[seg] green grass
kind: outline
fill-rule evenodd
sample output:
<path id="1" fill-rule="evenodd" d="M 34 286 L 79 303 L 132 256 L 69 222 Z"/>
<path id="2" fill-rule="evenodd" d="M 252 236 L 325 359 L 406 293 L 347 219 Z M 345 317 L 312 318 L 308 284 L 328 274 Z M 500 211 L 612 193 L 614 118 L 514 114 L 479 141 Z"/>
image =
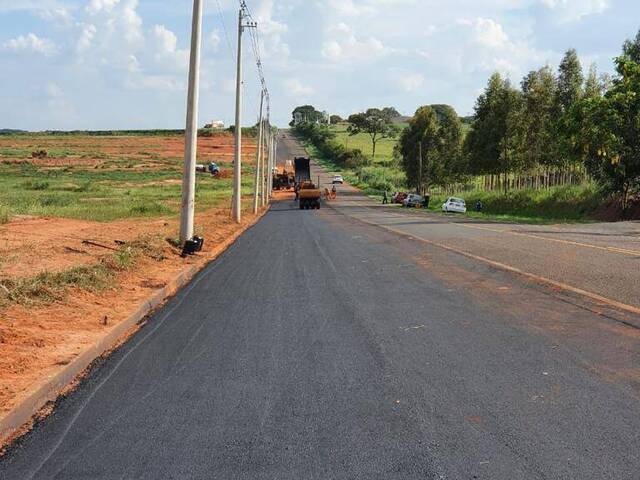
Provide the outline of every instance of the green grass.
<path id="1" fill-rule="evenodd" d="M 0 282 L 0 306 L 5 307 L 11 304 L 18 304 L 27 306 L 40 305 L 45 305 L 64 300 L 71 288 L 76 288 L 92 292 L 100 291 L 113 285 L 118 272 L 124 271 L 134 266 L 139 259 L 144 256 L 159 261 L 164 259 L 161 238 L 144 236 L 122 245 L 118 251 L 97 264 L 79 266 L 60 272 L 43 272 L 31 277 L 15 279 L 5 279 Z"/>
<path id="2" fill-rule="evenodd" d="M 505 193 L 496 191 L 492 192 L 476 191 L 451 195 L 463 198 L 466 202 L 468 210 L 464 217 L 495 221 L 538 224 L 588 222 L 592 214 L 605 201 L 595 186 L 588 184 L 581 186 L 575 186 L 557 187 L 546 190 L 534 190 L 530 189 L 516 190 Z M 432 195 L 429 210 L 441 213 L 441 206 L 449 196 L 443 195 Z M 479 199 L 483 204 L 483 212 L 474 212 L 475 204 Z"/>
<path id="3" fill-rule="evenodd" d="M 331 127 L 331 131 L 336 134 L 336 140 L 347 148 L 358 149 L 371 158 L 372 153 L 372 145 L 370 135 L 363 133 L 357 135 L 351 136 L 347 133 L 347 124 L 338 124 Z M 376 153 L 374 163 L 389 162 L 393 159 L 393 151 L 397 141 L 396 139 L 382 139 L 377 142 Z"/>
<path id="4" fill-rule="evenodd" d="M 128 169 L 106 171 L 97 169 L 81 170 L 73 168 L 54 170 L 39 168 L 31 164 L 16 165 L 0 165 L 0 216 L 6 223 L 9 209 L 12 214 L 72 218 L 106 222 L 124 218 L 170 216 L 178 214 L 181 198 L 181 174 L 179 167 L 148 171 L 132 171 Z M 232 179 L 215 179 L 207 175 L 198 176 L 196 193 L 197 209 L 202 210 L 216 206 L 231 198 Z M 243 194 L 251 194 L 253 185 L 253 176 L 247 173 L 243 178 Z"/>
<path id="5" fill-rule="evenodd" d="M 10 218 L 10 212 L 9 208 L 1 204 L 0 205 L 0 225 L 8 223 Z"/>

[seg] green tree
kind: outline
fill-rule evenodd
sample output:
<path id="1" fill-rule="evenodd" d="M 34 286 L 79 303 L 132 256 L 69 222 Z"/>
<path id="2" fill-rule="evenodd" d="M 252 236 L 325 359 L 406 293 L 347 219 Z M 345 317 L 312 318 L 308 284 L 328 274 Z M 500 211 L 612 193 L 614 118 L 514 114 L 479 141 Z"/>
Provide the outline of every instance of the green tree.
<path id="1" fill-rule="evenodd" d="M 376 147 L 379 140 L 386 138 L 395 138 L 398 133 L 398 128 L 393 124 L 392 119 L 388 112 L 386 113 L 382 110 L 373 107 L 365 112 L 351 115 L 348 119 L 349 124 L 348 131 L 349 135 L 353 136 L 364 132 L 370 136 L 372 145 L 372 156 L 375 160 Z"/>
<path id="2" fill-rule="evenodd" d="M 624 42 L 623 47 L 623 55 L 627 57 L 631 60 L 637 63 L 640 63 L 640 32 L 639 30 L 634 39 L 628 39 Z"/>
<path id="3" fill-rule="evenodd" d="M 303 105 L 295 108 L 292 113 L 293 120 L 290 122 L 290 126 L 294 126 L 295 122 L 296 115 L 300 114 L 303 120 L 303 123 L 316 123 L 323 119 L 323 113 L 316 110 L 314 106 L 310 105 Z"/>
<path id="4" fill-rule="evenodd" d="M 559 66 L 557 84 L 557 107 L 560 114 L 568 111 L 582 97 L 584 78 L 582 67 L 575 49 L 569 49 L 566 52 Z"/>
<path id="5" fill-rule="evenodd" d="M 330 124 L 333 125 L 340 123 L 344 121 L 342 117 L 334 114 L 330 116 Z"/>
<path id="6" fill-rule="evenodd" d="M 477 100 L 474 109 L 474 122 L 466 138 L 465 149 L 468 159 L 470 173 L 483 174 L 502 174 L 506 177 L 507 173 L 514 170 L 517 164 L 518 142 L 518 123 L 521 115 L 522 103 L 522 96 L 520 92 L 512 87 L 509 81 L 502 79 L 499 73 L 494 73 L 491 77 L 485 90 Z"/>
<path id="7" fill-rule="evenodd" d="M 522 90 L 523 110 L 517 121 L 518 139 L 518 167 L 526 170 L 541 165 L 550 165 L 558 161 L 555 131 L 556 109 L 556 99 L 563 97 L 556 89 L 556 79 L 550 67 L 546 66 L 538 70 L 530 72 L 523 80 L 521 84 Z"/>
<path id="8" fill-rule="evenodd" d="M 395 107 L 386 107 L 382 109 L 382 112 L 391 119 L 393 119 L 401 116 L 401 115 Z"/>
<path id="9" fill-rule="evenodd" d="M 410 120 L 409 125 L 401 134 L 396 151 L 402 160 L 402 166 L 410 185 L 414 185 L 419 193 L 429 190 L 430 185 L 437 185 L 444 186 L 456 179 L 462 171 L 460 164 L 462 145 L 462 127 L 458 116 L 454 109 L 450 107 L 441 110 L 440 117 L 432 106 L 423 106 L 417 110 L 415 116 Z"/>
<path id="10" fill-rule="evenodd" d="M 598 75 L 597 68 L 594 62 L 590 66 L 589 71 L 585 80 L 584 91 L 584 98 L 597 98 L 603 96 L 603 85 Z"/>
<path id="11" fill-rule="evenodd" d="M 586 98 L 573 109 L 571 128 L 568 133 L 573 143 L 575 155 L 584 162 L 591 175 L 607 190 L 619 195 L 623 212 L 627 211 L 632 195 L 640 190 L 640 103 L 640 64 L 626 55 L 616 58 L 617 77 L 613 81 L 611 88 L 601 97 Z M 625 53 L 629 50 L 625 46 Z"/>

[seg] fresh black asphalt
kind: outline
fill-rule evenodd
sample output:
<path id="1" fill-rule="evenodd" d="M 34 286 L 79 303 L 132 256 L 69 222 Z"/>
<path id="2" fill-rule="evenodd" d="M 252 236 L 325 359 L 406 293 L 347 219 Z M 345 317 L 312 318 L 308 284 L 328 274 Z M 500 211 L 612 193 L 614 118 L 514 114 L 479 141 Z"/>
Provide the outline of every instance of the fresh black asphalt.
<path id="1" fill-rule="evenodd" d="M 638 372 L 638 331 L 620 325 L 508 275 L 347 218 L 337 210 L 299 211 L 291 201 L 282 201 L 162 309 L 132 339 L 94 369 L 74 393 L 60 400 L 53 414 L 12 447 L 0 463 L 0 479 L 493 479 L 640 479 L 640 384 L 617 377 L 606 368 L 615 360 Z M 510 296 L 472 285 L 477 277 L 510 289 Z"/>

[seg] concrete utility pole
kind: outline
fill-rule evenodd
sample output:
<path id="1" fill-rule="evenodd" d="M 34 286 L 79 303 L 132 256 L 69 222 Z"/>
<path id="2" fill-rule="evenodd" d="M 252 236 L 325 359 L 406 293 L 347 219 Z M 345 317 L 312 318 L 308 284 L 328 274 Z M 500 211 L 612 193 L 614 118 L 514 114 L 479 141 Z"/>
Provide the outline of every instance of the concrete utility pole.
<path id="1" fill-rule="evenodd" d="M 270 137 L 269 150 L 270 165 L 269 172 L 269 178 L 272 179 L 274 166 L 276 165 L 275 159 L 273 154 L 274 136 L 270 128 L 269 139 Z M 273 182 L 269 180 L 268 184 L 269 192 L 269 199 L 271 199 L 273 190 Z"/>
<path id="2" fill-rule="evenodd" d="M 262 181 L 261 174 L 261 147 L 263 131 L 263 110 L 265 91 L 262 89 L 261 95 L 258 126 L 258 138 L 256 156 L 256 167 L 254 191 L 254 202 L 253 211 L 254 215 L 258 213 L 260 189 Z M 262 196 L 264 196 L 264 191 L 262 191 Z"/>
<path id="3" fill-rule="evenodd" d="M 193 238 L 194 224 L 195 189 L 196 171 L 198 119 L 199 81 L 202 14 L 202 0 L 194 0 L 189 75 L 185 140 L 185 151 L 182 193 L 182 199 L 180 229 L 180 240 L 182 244 Z"/>
<path id="4" fill-rule="evenodd" d="M 235 135 L 234 175 L 233 204 L 233 219 L 240 224 L 241 221 L 241 180 L 242 128 L 241 124 L 242 96 L 242 47 L 243 21 L 244 13 L 241 8 L 239 12 L 237 51 L 237 70 L 236 93 Z"/>
<path id="5" fill-rule="evenodd" d="M 274 133 L 273 150 L 273 155 L 274 161 L 273 159 L 274 168 L 277 164 L 277 154 L 278 140 L 277 133 Z"/>
<path id="6" fill-rule="evenodd" d="M 262 144 L 263 154 L 263 194 L 262 201 L 264 207 L 268 202 L 268 189 L 269 171 L 270 157 L 268 148 L 269 142 L 269 136 L 270 128 L 269 117 L 267 113 L 267 118 L 264 122 L 263 140 Z"/>

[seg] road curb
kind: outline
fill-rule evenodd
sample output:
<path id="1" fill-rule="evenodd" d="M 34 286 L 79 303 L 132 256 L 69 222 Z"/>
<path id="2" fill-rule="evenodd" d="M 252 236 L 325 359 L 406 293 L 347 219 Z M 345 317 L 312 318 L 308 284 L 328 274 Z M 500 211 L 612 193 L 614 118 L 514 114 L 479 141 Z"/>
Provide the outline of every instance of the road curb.
<path id="1" fill-rule="evenodd" d="M 174 278 L 148 298 L 133 314 L 119 323 L 101 339 L 83 352 L 66 366 L 63 370 L 52 376 L 32 394 L 8 412 L 4 417 L 0 418 L 0 447 L 9 440 L 24 426 L 34 418 L 47 403 L 57 399 L 61 391 L 86 370 L 97 359 L 112 349 L 127 332 L 154 312 L 192 280 L 194 276 L 205 268 L 236 242 L 238 238 L 259 221 L 269 210 L 269 206 L 250 223 L 240 229 L 215 248 L 210 257 L 183 270 Z"/>

